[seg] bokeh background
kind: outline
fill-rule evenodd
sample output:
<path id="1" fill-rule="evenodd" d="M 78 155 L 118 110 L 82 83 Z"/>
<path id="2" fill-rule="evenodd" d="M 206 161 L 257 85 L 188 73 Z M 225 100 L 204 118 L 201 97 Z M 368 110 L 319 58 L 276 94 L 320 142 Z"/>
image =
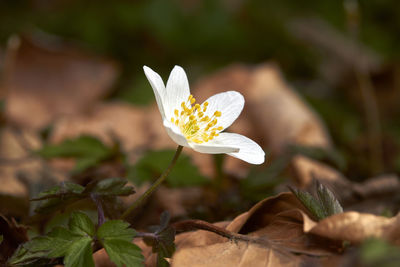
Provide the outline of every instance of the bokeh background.
<path id="1" fill-rule="evenodd" d="M 342 172 L 350 179 L 360 181 L 374 175 L 387 172 L 400 173 L 400 53 L 398 47 L 400 36 L 400 3 L 395 0 L 296 1 L 282 0 L 277 1 L 253 0 L 214 1 L 176 0 L 116 1 L 46 0 L 1 0 L 0 5 L 0 46 L 3 63 L 7 43 L 12 36 L 19 35 L 41 43 L 62 42 L 78 48 L 89 54 L 103 57 L 113 61 L 119 70 L 117 80 L 112 85 L 112 90 L 103 97 L 106 101 L 118 99 L 139 106 L 147 105 L 155 100 L 142 70 L 143 65 L 151 66 L 166 78 L 174 64 L 182 65 L 189 74 L 191 83 L 230 64 L 239 63 L 251 66 L 266 62 L 276 62 L 284 77 L 303 98 L 312 106 L 325 122 L 335 144 L 335 157 Z"/>

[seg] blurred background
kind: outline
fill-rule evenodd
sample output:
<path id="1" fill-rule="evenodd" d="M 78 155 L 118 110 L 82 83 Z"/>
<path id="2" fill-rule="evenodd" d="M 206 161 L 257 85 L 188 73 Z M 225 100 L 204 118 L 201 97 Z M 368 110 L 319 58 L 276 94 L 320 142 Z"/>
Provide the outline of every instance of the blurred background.
<path id="1" fill-rule="evenodd" d="M 0 0 L 0 65 L 4 80 L 12 62 L 13 47 L 23 47 L 25 52 L 17 65 L 21 67 L 21 76 L 14 77 L 15 82 L 38 83 L 36 87 L 54 86 L 53 79 L 64 59 L 60 58 L 48 61 L 44 68 L 49 72 L 30 72 L 24 77 L 24 68 L 35 68 L 35 63 L 53 51 L 66 50 L 63 57 L 78 59 L 80 63 L 76 65 L 68 63 L 68 71 L 80 72 L 73 77 L 81 82 L 80 65 L 85 57 L 97 59 L 85 67 L 85 73 L 89 78 L 84 84 L 65 94 L 78 94 L 91 95 L 90 89 L 97 83 L 105 83 L 109 89 L 101 91 L 97 96 L 106 101 L 122 101 L 138 107 L 144 107 L 154 102 L 154 97 L 142 70 L 143 64 L 152 67 L 165 79 L 175 64 L 183 66 L 187 72 L 191 83 L 229 65 L 239 63 L 250 67 L 267 62 L 273 62 L 280 70 L 284 78 L 322 118 L 333 140 L 334 150 L 328 156 L 320 151 L 313 151 L 319 157 L 332 162 L 349 180 L 362 181 L 371 176 L 384 173 L 400 173 L 400 51 L 398 47 L 400 39 L 400 4 L 397 0 L 293 1 L 237 0 L 173 1 L 153 0 L 139 1 L 117 0 L 113 1 L 99 0 L 94 1 L 72 0 Z M 63 87 L 72 80 L 66 76 L 57 86 Z M 39 126 L 45 136 L 51 125 Z M 49 105 L 56 103 L 49 99 Z"/>

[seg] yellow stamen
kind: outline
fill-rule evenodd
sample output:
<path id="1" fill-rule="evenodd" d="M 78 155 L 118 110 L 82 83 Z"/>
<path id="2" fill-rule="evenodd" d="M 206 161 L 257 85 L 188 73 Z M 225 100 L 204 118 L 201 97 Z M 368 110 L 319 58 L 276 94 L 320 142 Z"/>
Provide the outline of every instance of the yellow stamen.
<path id="1" fill-rule="evenodd" d="M 174 116 L 170 120 L 179 128 L 181 132 L 189 142 L 193 142 L 199 144 L 210 141 L 218 135 L 217 131 L 221 131 L 223 129 L 221 126 L 215 127 L 218 122 L 217 118 L 222 116 L 222 112 L 218 110 L 214 112 L 212 117 L 206 116 L 205 117 L 205 113 L 210 103 L 205 102 L 201 105 L 195 104 L 196 100 L 193 95 L 189 95 L 187 101 L 180 104 L 180 109 L 174 109 Z"/>

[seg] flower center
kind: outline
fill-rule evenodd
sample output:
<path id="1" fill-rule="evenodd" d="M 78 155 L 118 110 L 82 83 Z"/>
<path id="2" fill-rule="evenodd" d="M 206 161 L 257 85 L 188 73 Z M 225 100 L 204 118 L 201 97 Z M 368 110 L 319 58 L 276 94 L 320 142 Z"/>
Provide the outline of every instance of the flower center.
<path id="1" fill-rule="evenodd" d="M 223 130 L 223 127 L 219 126 L 220 127 L 216 126 L 217 122 L 217 118 L 221 116 L 222 113 L 219 111 L 215 111 L 212 117 L 204 116 L 207 109 L 209 103 L 205 102 L 201 105 L 195 103 L 196 101 L 192 94 L 190 95 L 186 102 L 182 102 L 180 110 L 176 109 L 174 111 L 174 117 L 171 118 L 171 122 L 178 126 L 185 138 L 193 142 L 200 144 L 208 141 L 219 135 L 217 132 Z"/>

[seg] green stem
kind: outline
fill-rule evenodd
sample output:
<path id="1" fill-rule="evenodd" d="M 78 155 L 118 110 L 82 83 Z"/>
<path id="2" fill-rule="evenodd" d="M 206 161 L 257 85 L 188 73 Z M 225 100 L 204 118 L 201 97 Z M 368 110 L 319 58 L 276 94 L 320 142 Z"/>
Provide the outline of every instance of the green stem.
<path id="1" fill-rule="evenodd" d="M 150 188 L 133 203 L 121 216 L 120 219 L 125 219 L 130 213 L 143 204 L 146 199 L 150 196 L 167 177 L 172 169 L 176 163 L 178 158 L 180 155 L 183 148 L 184 147 L 179 145 L 174 156 L 172 160 L 167 168 L 156 181 L 156 182 L 152 184 Z"/>

